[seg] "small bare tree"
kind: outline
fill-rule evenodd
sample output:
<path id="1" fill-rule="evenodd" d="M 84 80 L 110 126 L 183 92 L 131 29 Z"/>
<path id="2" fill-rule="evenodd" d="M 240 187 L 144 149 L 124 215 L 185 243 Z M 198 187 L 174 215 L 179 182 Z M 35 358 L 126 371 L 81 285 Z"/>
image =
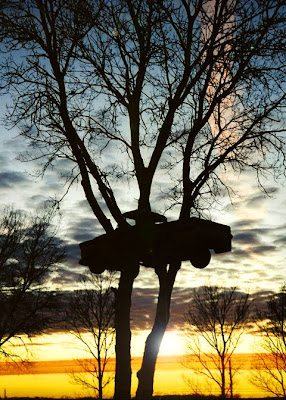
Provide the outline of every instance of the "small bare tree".
<path id="1" fill-rule="evenodd" d="M 75 383 L 79 383 L 84 387 L 95 391 L 99 399 L 103 398 L 104 389 L 115 377 L 110 375 L 106 377 L 106 368 L 111 356 L 114 356 L 114 341 L 115 337 L 114 320 L 114 291 L 111 286 L 115 276 L 111 273 L 99 275 L 90 274 L 82 278 L 83 289 L 74 292 L 69 304 L 66 314 L 66 320 L 70 331 L 78 340 L 81 344 L 81 349 L 87 353 L 88 358 L 81 360 L 77 360 L 79 365 L 83 372 L 73 372 L 72 377 Z"/>
<path id="2" fill-rule="evenodd" d="M 50 310 L 56 306 L 55 293 L 47 288 L 45 284 L 53 267 L 64 259 L 64 251 L 56 237 L 55 232 L 51 232 L 51 221 L 54 213 L 50 210 L 46 211 L 42 216 L 30 217 L 11 208 L 5 208 L 0 220 L 0 342 L 0 356 L 4 356 L 14 360 L 20 359 L 20 355 L 13 350 L 13 345 L 22 344 L 27 345 L 26 338 L 39 333 L 52 322 Z"/>
<path id="3" fill-rule="evenodd" d="M 286 398 L 286 284 L 281 288 L 280 292 L 272 295 L 267 303 L 267 310 L 264 312 L 258 312 L 258 324 L 261 334 L 260 352 L 258 354 L 258 359 L 254 369 L 252 371 L 251 383 L 258 387 L 267 393 L 279 397 Z"/>
<path id="4" fill-rule="evenodd" d="M 240 294 L 235 287 L 229 289 L 216 286 L 205 286 L 198 290 L 194 289 L 192 295 L 188 313 L 186 315 L 189 353 L 197 360 L 202 368 L 195 368 L 196 372 L 202 374 L 219 386 L 221 397 L 225 398 L 233 392 L 233 376 L 238 371 L 232 366 L 231 359 L 243 332 L 248 317 L 248 313 L 250 305 L 249 296 Z M 186 360 L 186 364 L 190 369 L 192 367 Z"/>

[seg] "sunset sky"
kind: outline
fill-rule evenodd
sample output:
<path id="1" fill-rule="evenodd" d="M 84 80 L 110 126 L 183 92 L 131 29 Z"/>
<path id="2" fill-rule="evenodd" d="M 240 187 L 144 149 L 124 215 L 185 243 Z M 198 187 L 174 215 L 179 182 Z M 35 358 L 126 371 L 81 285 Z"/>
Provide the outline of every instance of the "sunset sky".
<path id="1" fill-rule="evenodd" d="M 191 374 L 182 364 L 182 358 L 186 351 L 186 335 L 184 329 L 184 315 L 188 308 L 191 290 L 207 284 L 215 284 L 226 287 L 235 286 L 242 293 L 250 293 L 252 299 L 257 298 L 260 303 L 265 302 L 269 294 L 279 290 L 285 281 L 286 237 L 286 216 L 285 175 L 275 181 L 268 175 L 260 181 L 267 191 L 267 195 L 258 184 L 255 173 L 250 171 L 235 174 L 228 169 L 221 178 L 233 190 L 231 200 L 226 192 L 210 208 L 205 216 L 215 222 L 229 225 L 233 236 L 231 253 L 213 254 L 210 264 L 203 270 L 194 268 L 189 262 L 183 262 L 177 277 L 173 292 L 169 328 L 162 342 L 155 380 L 155 394 L 187 393 L 190 389 L 187 382 Z M 100 225 L 96 220 L 84 195 L 80 182 L 76 182 L 68 190 L 64 180 L 74 165 L 68 159 L 56 159 L 42 177 L 37 173 L 42 167 L 37 160 L 25 162 L 18 159 L 31 149 L 27 140 L 20 136 L 17 128 L 8 128 L 5 123 L 5 106 L 11 102 L 11 96 L 7 95 L 0 100 L 0 211 L 9 205 L 35 215 L 51 199 L 61 200 L 60 205 L 61 215 L 58 236 L 67 251 L 66 261 L 53 272 L 47 285 L 48 289 L 63 291 L 68 296 L 70 292 L 79 287 L 81 275 L 87 272 L 89 268 L 79 265 L 80 254 L 79 243 L 89 240 L 104 233 Z M 69 371 L 73 368 L 75 359 L 85 357 L 74 338 L 60 326 L 49 332 L 33 339 L 29 346 L 34 364 L 26 370 L 16 371 L 0 364 L 0 399 L 7 389 L 7 396 L 83 396 L 86 392 L 70 383 Z M 132 330 L 133 385 L 132 390 L 133 395 L 136 387 L 136 372 L 139 368 L 146 338 L 153 323 L 158 292 L 158 282 L 156 274 L 151 268 L 140 267 L 140 272 L 135 281 L 132 300 L 131 324 Z M 261 394 L 248 385 L 246 376 L 251 368 L 251 363 L 257 348 L 257 337 L 251 332 L 247 332 L 237 349 L 237 361 L 244 365 L 240 381 L 240 394 L 253 395 Z M 169 176 L 163 169 L 158 169 L 155 175 L 151 198 L 153 211 L 165 215 L 170 222 L 178 218 L 178 208 L 169 208 L 163 193 L 166 188 L 170 189 Z M 114 194 L 122 213 L 137 209 L 139 193 L 135 181 L 125 179 L 114 185 Z M 111 167 L 124 157 L 124 167 L 129 164 L 128 157 L 112 142 L 102 154 L 102 165 Z M 128 133 L 127 118 L 122 117 L 121 130 Z M 107 206 L 100 204 L 105 213 Z M 207 385 L 198 380 L 197 385 Z M 151 146 L 146 151 L 150 156 Z"/>
<path id="2" fill-rule="evenodd" d="M 182 310 L 181 304 L 187 300 L 190 287 L 197 287 L 210 281 L 221 284 L 238 286 L 242 290 L 257 292 L 279 289 L 285 278 L 284 269 L 286 234 L 286 217 L 285 178 L 277 182 L 268 181 L 267 186 L 270 191 L 269 197 L 258 188 L 254 174 L 249 172 L 236 176 L 230 176 L 229 180 L 236 191 L 232 205 L 226 197 L 209 212 L 213 221 L 230 225 L 233 236 L 231 253 L 213 255 L 210 264 L 203 270 L 194 269 L 189 262 L 184 262 L 176 280 L 173 305 L 177 317 L 173 320 L 173 324 L 179 323 L 177 310 Z M 22 210 L 33 212 L 51 198 L 59 198 L 64 194 L 66 189 L 59 177 L 69 166 L 66 160 L 55 161 L 54 168 L 47 171 L 44 177 L 37 178 L 33 175 L 38 166 L 34 162 L 24 163 L 17 160 L 18 155 L 28 149 L 28 142 L 17 135 L 17 129 L 9 130 L 1 125 L 0 172 L 1 207 L 11 204 Z M 61 203 L 62 218 L 58 236 L 62 239 L 68 250 L 68 260 L 57 272 L 52 281 L 55 288 L 69 289 L 74 287 L 80 276 L 88 268 L 78 265 L 80 254 L 78 243 L 91 239 L 103 232 L 91 212 L 82 192 L 80 183 L 73 186 Z M 157 293 L 156 276 L 151 269 L 143 268 L 135 282 L 134 299 L 134 329 L 148 327 L 148 315 Z M 137 191 L 119 185 L 116 194 L 123 212 L 137 208 Z M 165 213 L 169 221 L 173 220 L 177 217 L 169 211 Z M 161 204 L 158 200 L 156 211 L 162 213 L 166 210 L 160 208 Z M 1 113 L 3 118 L 5 104 L 1 103 Z M 146 318 L 142 319 L 141 310 L 146 311 Z M 136 318 L 140 310 L 140 318 Z"/>
<path id="3" fill-rule="evenodd" d="M 272 195 L 268 197 L 258 189 L 255 178 L 250 172 L 236 177 L 230 177 L 237 192 L 232 204 L 225 198 L 217 208 L 210 213 L 214 221 L 230 225 L 234 236 L 232 252 L 213 256 L 209 266 L 203 270 L 197 270 L 188 263 L 184 262 L 175 283 L 169 329 L 162 344 L 161 355 L 180 355 L 184 353 L 186 344 L 182 328 L 191 288 L 198 287 L 207 283 L 215 283 L 226 286 L 235 285 L 243 292 L 249 292 L 263 301 L 264 296 L 280 288 L 285 278 L 285 274 L 286 214 L 285 183 L 282 178 L 279 182 L 268 182 L 267 186 L 271 189 Z M 8 131 L 3 125 L 1 129 L 0 164 L 0 184 L 1 208 L 11 203 L 17 208 L 33 213 L 47 199 L 62 196 L 65 190 L 59 178 L 60 174 L 66 166 L 64 161 L 57 162 L 53 170 L 49 170 L 43 178 L 33 178 L 33 170 L 37 167 L 31 163 L 22 163 L 16 159 L 27 147 L 27 142 L 17 135 L 17 130 Z M 59 267 L 51 282 L 54 289 L 71 290 L 76 287 L 81 274 L 88 270 L 78 264 L 80 254 L 77 243 L 93 238 L 99 232 L 99 228 L 82 194 L 80 185 L 75 185 L 61 203 L 62 218 L 59 236 L 67 247 L 68 251 L 67 261 Z M 136 280 L 133 294 L 132 315 L 133 338 L 132 343 L 132 357 L 141 357 L 144 347 L 144 343 L 153 319 L 157 292 L 157 283 L 156 276 L 152 270 L 141 267 L 140 275 Z M 37 379 L 33 380 L 33 375 L 21 375 L 15 382 L 15 376 L 0 376 L 0 388 L 6 387 L 17 391 L 16 395 L 25 395 L 26 391 L 34 387 L 36 395 L 44 395 L 42 378 L 44 377 L 49 395 L 57 395 L 52 391 L 50 382 L 59 379 L 59 387 L 65 387 L 66 392 L 75 395 L 82 389 L 74 387 L 66 374 L 50 375 L 47 381 L 48 375 L 37 375 Z M 76 350 L 71 337 L 59 332 L 36 339 L 42 343 L 33 347 L 34 360 L 64 360 L 82 357 Z M 126 191 L 118 188 L 118 196 L 124 212 L 136 208 L 136 193 L 131 190 Z M 180 378 L 182 392 L 187 391 L 188 387 L 182 377 L 184 373 L 178 365 L 170 363 L 174 385 Z M 243 353 L 253 351 L 253 335 L 247 335 L 238 350 Z M 154 392 L 158 391 L 158 379 L 171 381 L 166 370 L 161 370 L 159 363 Z M 166 213 L 168 220 L 172 220 L 172 214 Z M 156 211 L 162 212 L 159 203 Z M 4 106 L 2 102 L 1 109 L 3 115 Z M 134 374 L 133 383 L 137 380 Z"/>

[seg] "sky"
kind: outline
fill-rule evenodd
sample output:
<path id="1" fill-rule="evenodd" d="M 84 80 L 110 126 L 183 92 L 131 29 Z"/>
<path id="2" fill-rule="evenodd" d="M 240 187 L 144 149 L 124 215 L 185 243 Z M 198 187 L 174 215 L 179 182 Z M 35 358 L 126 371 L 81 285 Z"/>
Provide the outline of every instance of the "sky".
<path id="1" fill-rule="evenodd" d="M 186 350 L 186 343 L 184 335 L 184 314 L 187 310 L 192 288 L 197 288 L 206 284 L 216 284 L 227 287 L 234 286 L 242 293 L 249 293 L 263 303 L 269 294 L 280 289 L 285 280 L 286 236 L 286 211 L 285 178 L 275 182 L 271 180 L 265 182 L 270 194 L 266 195 L 257 185 L 255 175 L 249 171 L 236 176 L 231 173 L 227 178 L 236 192 L 231 203 L 228 198 L 221 198 L 219 203 L 210 213 L 213 221 L 229 225 L 233 236 L 231 253 L 213 254 L 210 264 L 203 270 L 196 269 L 188 262 L 184 262 L 177 276 L 173 292 L 169 327 L 161 345 L 160 356 L 181 356 Z M 4 123 L 5 99 L 1 100 L 0 110 L 2 121 L 0 128 L 0 209 L 12 204 L 16 208 L 35 214 L 51 198 L 61 198 L 66 190 L 60 176 L 71 167 L 65 160 L 56 161 L 53 169 L 48 169 L 44 177 L 36 177 L 37 162 L 20 162 L 19 155 L 28 149 L 28 142 L 18 135 L 17 129 L 8 130 Z M 32 375 L 0 375 L 0 397 L 5 386 L 9 395 L 60 396 L 77 396 L 83 393 L 81 388 L 71 384 L 67 371 L 70 367 L 65 364 L 64 373 L 53 374 L 60 360 L 71 360 L 81 356 L 81 352 L 76 350 L 77 346 L 69 335 L 61 330 L 34 339 L 32 348 L 33 360 L 40 362 L 51 362 L 48 375 L 42 372 L 36 372 Z M 67 259 L 53 274 L 49 287 L 69 292 L 78 287 L 80 276 L 89 269 L 78 264 L 80 258 L 79 243 L 99 235 L 102 231 L 91 212 L 82 192 L 80 183 L 73 186 L 60 203 L 61 217 L 58 235 L 67 250 Z M 146 339 L 154 318 L 158 291 L 157 278 L 153 270 L 141 266 L 139 277 L 135 280 L 132 300 L 131 323 L 133 333 L 131 345 L 132 357 L 137 360 L 133 367 L 134 371 L 139 369 L 138 357 L 142 356 Z M 169 361 L 158 363 L 155 379 L 155 394 L 164 394 L 162 387 L 170 394 L 179 392 L 186 393 L 189 389 L 184 376 L 190 377 L 177 358 Z M 114 190 L 123 212 L 135 209 L 137 204 L 137 191 L 131 187 L 120 185 Z M 237 348 L 238 352 L 245 353 L 254 351 L 255 341 L 254 335 L 244 335 L 242 344 Z M 247 386 L 246 371 L 241 374 L 241 381 L 240 394 L 257 395 L 257 391 Z M 174 220 L 175 216 L 170 210 L 166 214 L 169 221 Z M 157 212 L 163 213 L 159 201 L 155 204 Z M 136 390 L 136 380 L 134 372 L 132 391 Z M 110 153 L 109 158 L 118 157 L 118 153 Z M 57 391 L 60 386 L 62 392 Z"/>
<path id="2" fill-rule="evenodd" d="M 181 329 L 183 322 L 182 310 L 186 310 L 191 289 L 209 283 L 237 287 L 240 291 L 266 296 L 269 292 L 279 290 L 285 279 L 285 275 L 286 211 L 285 180 L 265 182 L 270 194 L 266 194 L 258 188 L 255 176 L 250 171 L 237 176 L 231 175 L 227 178 L 237 192 L 231 202 L 226 198 L 222 198 L 217 208 L 211 211 L 213 221 L 229 225 L 233 236 L 231 252 L 217 255 L 213 254 L 210 264 L 203 270 L 196 269 L 188 262 L 184 262 L 178 274 L 174 288 L 170 324 L 169 329 Z M 33 213 L 50 198 L 60 198 L 66 191 L 59 176 L 70 166 L 63 160 L 56 162 L 53 169 L 48 169 L 44 177 L 36 177 L 37 162 L 21 162 L 17 157 L 29 148 L 27 141 L 19 136 L 16 129 L 9 130 L 3 125 L 4 101 L 1 106 L 2 124 L 0 131 L 0 198 L 2 208 L 10 204 L 17 208 Z M 61 220 L 58 235 L 67 248 L 67 259 L 64 265 L 61 265 L 53 276 L 52 286 L 61 290 L 72 290 L 76 286 L 81 274 L 89 269 L 78 264 L 80 256 L 78 243 L 91 239 L 101 233 L 100 228 L 93 215 L 78 183 L 73 186 L 61 202 Z M 132 311 L 132 326 L 134 330 L 149 329 L 155 310 L 155 303 L 158 291 L 157 279 L 153 270 L 141 266 L 140 273 L 134 284 Z M 115 193 L 124 212 L 136 208 L 136 191 L 127 186 L 123 189 L 120 184 Z M 167 212 L 168 221 L 174 219 L 172 212 Z M 159 201 L 156 211 L 162 212 Z"/>
<path id="3" fill-rule="evenodd" d="M 227 286 L 236 286 L 241 292 L 251 292 L 254 297 L 257 293 L 264 298 L 269 292 L 278 290 L 285 280 L 284 267 L 285 269 L 286 218 L 285 177 L 276 182 L 271 180 L 264 182 L 270 194 L 266 195 L 257 185 L 255 174 L 248 171 L 238 175 L 228 172 L 227 181 L 236 192 L 231 202 L 227 197 L 222 197 L 209 213 L 213 221 L 229 225 L 233 236 L 231 253 L 213 255 L 210 264 L 203 270 L 197 270 L 188 262 L 184 262 L 178 274 L 174 288 L 170 325 L 170 329 L 180 329 L 183 324 L 183 313 L 186 309 L 191 290 L 207 283 L 214 283 Z M 5 105 L 10 99 L 8 95 L 0 100 L 0 208 L 12 204 L 18 208 L 34 213 L 50 198 L 61 198 L 66 190 L 60 177 L 69 171 L 72 165 L 66 160 L 56 160 L 52 168 L 48 169 L 43 177 L 35 177 L 35 173 L 39 168 L 37 161 L 24 163 L 18 160 L 20 154 L 28 150 L 28 142 L 19 136 L 16 128 L 9 130 L 4 126 L 5 118 Z M 88 269 L 78 264 L 80 258 L 79 243 L 93 238 L 103 233 L 84 197 L 80 183 L 76 183 L 61 202 L 61 223 L 58 235 L 67 248 L 67 261 L 58 268 L 51 281 L 51 287 L 63 290 L 73 290 L 82 274 Z M 141 267 L 140 273 L 134 284 L 132 311 L 132 328 L 139 331 L 150 328 L 154 314 L 156 297 L 158 293 L 157 277 L 151 269 Z M 123 212 L 137 208 L 138 191 L 126 182 L 119 182 L 115 189 L 115 196 Z M 154 211 L 164 213 L 159 194 L 168 178 L 167 174 L 159 173 L 153 203 Z M 124 156 L 110 145 L 104 156 L 110 162 Z M 165 214 L 169 221 L 174 220 L 177 216 L 169 209 Z"/>

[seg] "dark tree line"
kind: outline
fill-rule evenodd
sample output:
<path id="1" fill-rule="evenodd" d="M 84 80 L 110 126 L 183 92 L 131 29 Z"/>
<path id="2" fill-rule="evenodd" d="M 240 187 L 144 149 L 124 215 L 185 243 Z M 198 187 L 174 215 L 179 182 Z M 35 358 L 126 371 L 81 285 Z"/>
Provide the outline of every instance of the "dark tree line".
<path id="1" fill-rule="evenodd" d="M 117 182 L 127 177 L 138 189 L 138 228 L 153 224 L 151 210 L 159 206 L 150 195 L 157 192 L 161 169 L 170 178 L 165 188 L 165 208 L 171 208 L 180 222 L 187 221 L 191 215 L 203 216 L 220 196 L 232 190 L 224 171 L 238 173 L 250 169 L 256 171 L 258 184 L 263 185 L 263 175 L 285 173 L 285 123 L 283 116 L 285 105 L 285 8 L 283 0 L 210 1 L 204 0 L 108 1 L 100 0 L 23 0 L 6 0 L 1 3 L 0 15 L 1 31 L 1 88 L 12 95 L 13 104 L 7 119 L 18 127 L 31 146 L 30 159 L 43 159 L 43 173 L 60 157 L 72 162 L 67 184 L 80 180 L 87 200 L 98 222 L 107 233 L 112 233 L 116 224 L 123 229 L 129 225 L 122 213 L 126 211 L 116 195 Z M 168 323 L 172 291 L 180 261 L 169 264 L 157 265 L 155 269 L 159 283 L 157 310 L 153 328 L 147 340 L 142 365 L 138 375 L 137 397 L 146 399 L 152 395 L 155 364 L 161 341 Z M 133 283 L 139 271 L 139 263 L 127 263 L 120 272 L 115 321 L 116 329 L 116 363 L 115 398 L 130 399 L 131 368 L 130 363 L 130 308 Z M 104 155 L 115 150 L 120 157 L 110 163 Z"/>

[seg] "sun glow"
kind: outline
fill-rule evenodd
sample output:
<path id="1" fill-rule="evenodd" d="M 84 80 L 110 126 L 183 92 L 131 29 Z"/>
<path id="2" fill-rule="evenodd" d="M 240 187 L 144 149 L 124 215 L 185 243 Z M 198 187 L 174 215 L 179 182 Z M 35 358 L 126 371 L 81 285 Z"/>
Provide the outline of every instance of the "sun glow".
<path id="1" fill-rule="evenodd" d="M 164 336 L 160 347 L 159 356 L 180 355 L 184 354 L 185 350 L 185 338 L 182 332 L 172 330 L 174 331 L 167 331 Z M 136 331 L 132 333 L 131 352 L 133 357 L 142 357 L 146 340 L 150 332 L 149 330 L 143 330 L 141 331 Z"/>
<path id="2" fill-rule="evenodd" d="M 33 338 L 32 346 L 29 349 L 33 355 L 31 361 L 49 361 L 82 359 L 90 357 L 73 335 L 66 332 L 60 332 L 51 334 L 43 335 Z M 162 340 L 159 353 L 159 356 L 177 356 L 184 355 L 187 350 L 187 344 L 188 340 L 184 331 L 172 330 L 166 332 Z M 149 330 L 143 330 L 132 332 L 131 349 L 132 357 L 142 357 L 146 340 L 150 332 Z M 245 332 L 241 341 L 237 349 L 237 353 L 250 353 L 254 351 L 254 347 L 255 335 Z M 114 357 L 114 351 L 112 351 L 111 357 Z"/>
<path id="3" fill-rule="evenodd" d="M 182 334 L 177 331 L 170 331 L 166 332 L 161 343 L 159 355 L 180 355 L 184 354 L 185 350 L 185 338 Z"/>

